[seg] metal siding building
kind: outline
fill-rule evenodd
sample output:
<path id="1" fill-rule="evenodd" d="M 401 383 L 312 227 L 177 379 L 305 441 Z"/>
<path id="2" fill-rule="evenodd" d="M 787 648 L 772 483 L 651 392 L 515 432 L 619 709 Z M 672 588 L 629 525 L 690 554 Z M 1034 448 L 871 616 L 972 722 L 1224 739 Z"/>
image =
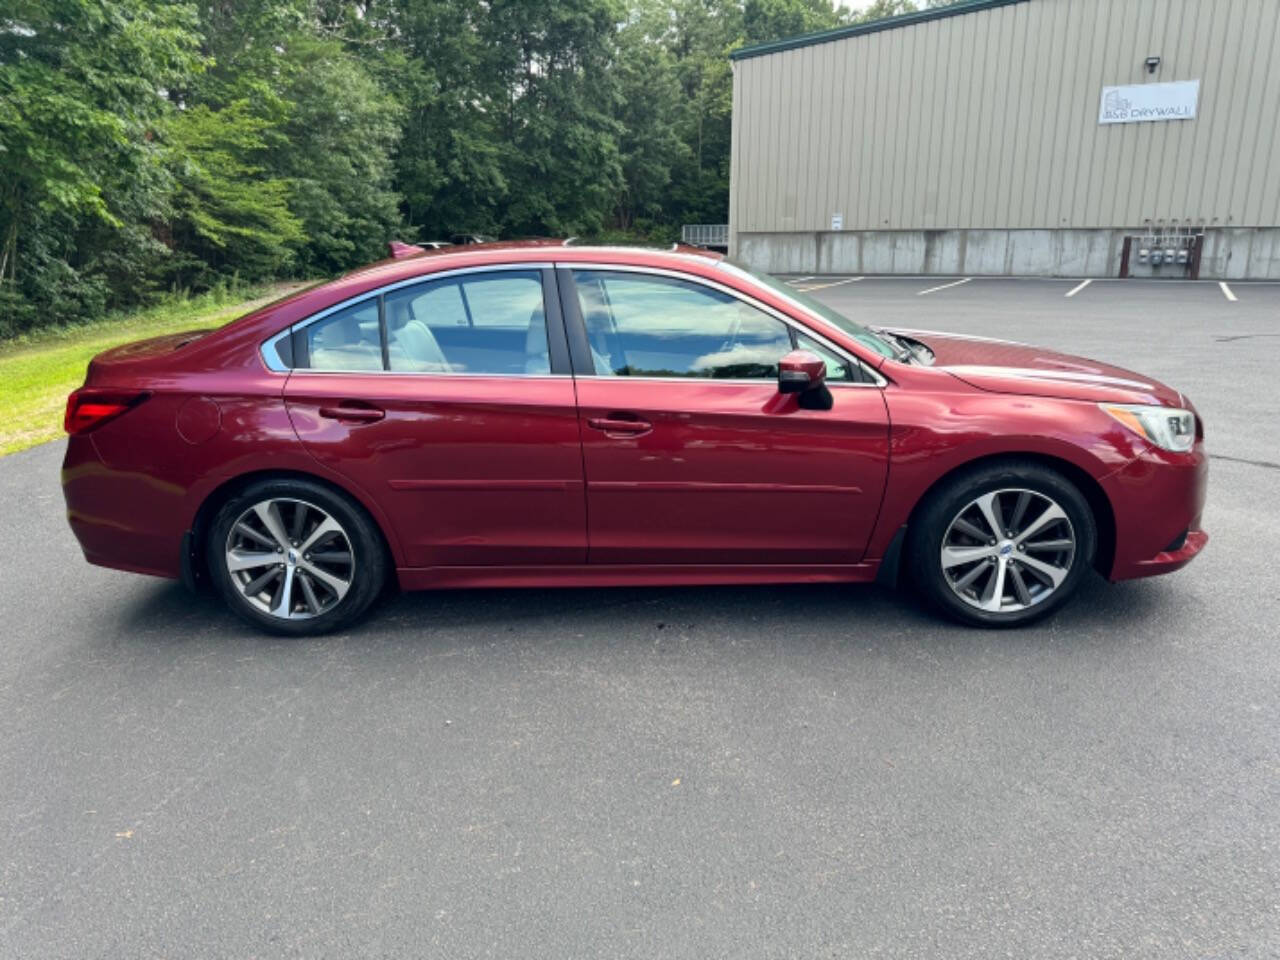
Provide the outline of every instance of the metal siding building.
<path id="1" fill-rule="evenodd" d="M 1202 231 L 1201 276 L 1280 278 L 1280 0 L 973 0 L 952 7 L 740 50 L 734 53 L 730 250 L 754 265 L 777 271 L 878 273 L 1118 275 L 1125 236 Z M 1102 124 L 1099 111 L 1103 86 L 1200 80 L 1195 119 Z M 1153 73 L 1144 62 L 1153 55 L 1161 60 Z"/>

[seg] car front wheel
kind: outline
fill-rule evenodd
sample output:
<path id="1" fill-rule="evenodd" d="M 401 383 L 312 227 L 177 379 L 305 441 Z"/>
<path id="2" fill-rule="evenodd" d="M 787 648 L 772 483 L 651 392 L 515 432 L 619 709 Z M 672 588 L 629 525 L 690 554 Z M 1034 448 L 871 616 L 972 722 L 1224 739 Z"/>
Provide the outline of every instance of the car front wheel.
<path id="1" fill-rule="evenodd" d="M 980 626 L 1016 626 L 1042 617 L 1066 602 L 1092 568 L 1097 539 L 1096 524 L 1087 501 L 1070 481 L 1055 471 L 1035 463 L 1008 463 L 981 468 L 955 477 L 930 495 L 909 531 L 911 564 L 915 582 L 934 606 L 963 623 Z"/>
<path id="2" fill-rule="evenodd" d="M 386 577 L 385 551 L 379 533 L 362 509 L 323 485 L 303 480 L 271 480 L 253 484 L 221 507 L 210 526 L 205 559 L 213 582 L 233 611 L 257 627 L 285 635 L 319 634 L 347 625 L 363 613 L 380 593 Z"/>

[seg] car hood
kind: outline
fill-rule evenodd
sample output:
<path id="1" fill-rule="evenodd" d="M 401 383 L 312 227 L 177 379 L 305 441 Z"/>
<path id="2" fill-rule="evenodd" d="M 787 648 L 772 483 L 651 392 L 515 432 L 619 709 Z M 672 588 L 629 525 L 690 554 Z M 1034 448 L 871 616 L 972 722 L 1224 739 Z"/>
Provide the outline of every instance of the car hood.
<path id="1" fill-rule="evenodd" d="M 1021 343 L 930 331 L 896 329 L 889 332 L 923 343 L 934 353 L 934 366 L 979 389 L 1001 393 L 1118 403 L 1154 404 L 1177 407 L 1186 405 L 1179 392 L 1151 378 L 1108 364 Z"/>

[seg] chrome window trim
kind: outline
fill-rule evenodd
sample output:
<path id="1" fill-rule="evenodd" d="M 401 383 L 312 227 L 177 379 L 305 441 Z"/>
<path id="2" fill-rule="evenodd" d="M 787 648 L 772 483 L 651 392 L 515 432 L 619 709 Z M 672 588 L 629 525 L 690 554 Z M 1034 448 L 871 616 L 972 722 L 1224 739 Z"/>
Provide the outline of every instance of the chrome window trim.
<path id="1" fill-rule="evenodd" d="M 297 375 L 320 376 L 332 375 L 347 376 L 370 375 L 408 377 L 435 377 L 453 379 L 500 379 L 505 380 L 516 378 L 523 380 L 559 380 L 572 378 L 572 374 L 485 373 L 424 371 L 369 370 L 315 369 L 305 368 L 291 368 L 288 373 Z"/>
<path id="2" fill-rule="evenodd" d="M 482 376 L 530 378 L 544 376 L 539 374 L 460 374 L 435 371 L 343 370 L 318 370 L 288 367 L 280 361 L 277 344 L 294 333 L 341 310 L 384 295 L 402 288 L 471 273 L 503 271 L 507 272 L 538 271 L 555 268 L 552 262 L 540 261 L 527 263 L 482 264 L 423 274 L 395 282 L 352 296 L 297 321 L 261 343 L 259 353 L 267 367 L 272 372 L 288 374 L 300 369 L 310 373 L 367 374 L 383 374 L 450 377 L 463 376 Z M 570 376 L 564 373 L 554 377 Z"/>
<path id="3" fill-rule="evenodd" d="M 628 272 L 662 276 L 696 283 L 719 291 L 767 314 L 817 341 L 836 355 L 853 364 L 872 378 L 872 382 L 830 382 L 829 387 L 840 386 L 882 389 L 889 383 L 880 373 L 865 362 L 808 325 L 737 289 L 706 277 L 665 268 L 620 264 L 577 262 L 564 262 L 557 265 L 572 270 L 595 270 L 607 272 Z M 593 373 L 585 376 L 605 380 L 699 383 L 753 383 L 768 382 L 771 378 L 718 379 L 694 377 L 607 376 Z"/>
<path id="4" fill-rule="evenodd" d="M 477 265 L 424 274 L 402 280 L 347 298 L 293 323 L 260 344 L 259 353 L 269 371 L 287 375 L 296 371 L 310 374 L 423 376 L 452 378 L 465 377 L 540 379 L 562 379 L 576 374 L 486 374 L 425 371 L 359 370 L 321 370 L 287 367 L 280 361 L 276 345 L 294 333 L 343 309 L 406 287 L 472 273 L 553 269 L 558 268 L 639 273 L 666 277 L 698 284 L 714 289 L 749 305 L 816 340 L 836 355 L 853 364 L 871 378 L 870 382 L 828 382 L 827 387 L 884 388 L 889 383 L 879 372 L 864 361 L 830 340 L 825 334 L 742 291 L 706 277 L 668 268 L 591 262 L 556 262 L 536 261 Z M 592 373 L 580 375 L 603 380 L 613 380 L 737 385 L 769 382 L 770 378 L 649 377 L 645 376 L 610 377 Z"/>

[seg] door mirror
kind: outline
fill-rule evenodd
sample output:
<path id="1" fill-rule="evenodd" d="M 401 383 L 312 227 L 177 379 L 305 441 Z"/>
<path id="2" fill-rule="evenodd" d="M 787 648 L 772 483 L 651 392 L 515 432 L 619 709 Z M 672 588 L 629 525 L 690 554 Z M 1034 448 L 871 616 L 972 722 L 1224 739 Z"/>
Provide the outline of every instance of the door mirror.
<path id="1" fill-rule="evenodd" d="M 815 353 L 805 350 L 795 350 L 784 356 L 779 363 L 778 389 L 781 394 L 804 394 L 824 386 L 826 375 L 826 362 Z"/>

